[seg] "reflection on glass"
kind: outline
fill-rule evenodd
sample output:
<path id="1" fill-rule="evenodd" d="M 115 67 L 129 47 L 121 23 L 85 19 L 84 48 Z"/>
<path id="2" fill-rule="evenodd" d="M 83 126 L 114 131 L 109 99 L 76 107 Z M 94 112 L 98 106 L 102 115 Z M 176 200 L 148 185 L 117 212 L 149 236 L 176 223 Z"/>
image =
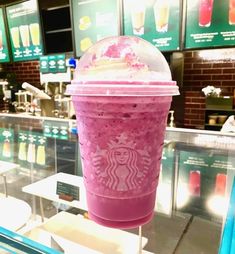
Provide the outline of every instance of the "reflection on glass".
<path id="1" fill-rule="evenodd" d="M 19 48 L 20 46 L 20 41 L 19 28 L 17 27 L 12 27 L 10 30 L 12 40 L 14 47 L 15 48 Z"/>
<path id="2" fill-rule="evenodd" d="M 22 42 L 24 47 L 29 47 L 30 45 L 29 29 L 29 26 L 27 25 L 22 25 L 19 27 L 20 31 L 21 40 Z"/>
<path id="3" fill-rule="evenodd" d="M 28 146 L 27 159 L 27 161 L 31 163 L 35 163 L 35 151 L 36 153 L 35 148 L 35 144 L 30 143 Z"/>
<path id="4" fill-rule="evenodd" d="M 235 23 L 235 0 L 230 0 L 229 3 L 229 23 L 230 25 L 234 25 Z"/>
<path id="5" fill-rule="evenodd" d="M 213 195 L 210 197 L 208 197 L 207 206 L 211 212 L 212 212 L 218 216 L 225 216 L 227 211 L 228 205 L 228 201 L 225 197 L 218 195 Z"/>
<path id="6" fill-rule="evenodd" d="M 171 210 L 171 198 L 172 194 L 171 185 L 166 183 L 164 183 L 160 181 L 158 186 L 157 193 L 157 200 L 159 205 L 161 209 L 161 212 L 164 212 L 165 214 L 169 214 Z M 159 210 L 159 207 L 155 207 L 158 208 Z"/>
<path id="7" fill-rule="evenodd" d="M 188 186 L 190 195 L 195 196 L 200 196 L 201 177 L 200 171 L 198 170 L 192 170 L 191 172 L 190 170 L 189 180 L 189 184 Z"/>
<path id="8" fill-rule="evenodd" d="M 10 141 L 7 139 L 6 139 L 3 144 L 3 149 L 2 153 L 3 157 L 5 157 L 9 158 L 11 156 L 11 152 Z"/>
<path id="9" fill-rule="evenodd" d="M 225 195 L 225 191 L 226 187 L 227 176 L 224 174 L 219 173 L 219 174 L 216 175 L 215 190 L 215 194 L 218 195 L 223 196 Z"/>
<path id="10" fill-rule="evenodd" d="M 41 145 L 39 145 L 37 149 L 37 152 L 36 163 L 40 165 L 45 165 L 45 146 Z"/>
<path id="11" fill-rule="evenodd" d="M 170 7 L 169 5 L 169 1 L 167 0 L 157 0 L 154 6 L 154 13 L 155 21 L 156 31 L 161 32 L 167 32 L 168 30 L 169 12 Z"/>
<path id="12" fill-rule="evenodd" d="M 209 197 L 208 200 L 207 205 L 209 209 L 210 210 L 215 214 L 219 216 L 224 216 L 226 213 L 227 209 L 228 201 L 225 196 L 225 194 L 227 178 L 226 174 L 218 173 L 216 176 L 214 194 Z"/>
<path id="13" fill-rule="evenodd" d="M 30 33 L 31 38 L 32 42 L 33 45 L 36 46 L 40 45 L 40 37 L 39 28 L 39 24 L 37 23 L 33 23 L 29 25 Z"/>
<path id="14" fill-rule="evenodd" d="M 18 158 L 21 160 L 25 161 L 26 159 L 26 153 L 27 155 L 26 150 L 27 152 L 26 147 L 26 143 L 24 142 L 20 142 L 19 147 Z"/>
<path id="15" fill-rule="evenodd" d="M 177 204 L 177 208 L 179 209 L 185 206 L 189 202 L 190 198 L 189 192 L 187 184 L 180 182 L 179 182 L 177 190 L 177 198 L 176 202 Z"/>
<path id="16" fill-rule="evenodd" d="M 199 3 L 199 26 L 205 27 L 209 27 L 211 24 L 211 20 L 213 8 L 213 0 L 200 0 Z"/>

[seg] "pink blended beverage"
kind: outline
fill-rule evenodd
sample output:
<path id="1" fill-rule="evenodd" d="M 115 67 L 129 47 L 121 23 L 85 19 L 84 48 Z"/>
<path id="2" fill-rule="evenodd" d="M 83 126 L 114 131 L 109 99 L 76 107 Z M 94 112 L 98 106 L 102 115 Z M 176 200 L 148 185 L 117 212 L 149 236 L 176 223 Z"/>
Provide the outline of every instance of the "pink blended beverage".
<path id="1" fill-rule="evenodd" d="M 165 130 L 168 113 L 173 95 L 178 94 L 178 88 L 171 78 L 169 68 L 162 54 L 151 44 L 139 38 L 124 36 L 107 38 L 98 42 L 87 51 L 80 60 L 72 84 L 68 86 L 67 93 L 71 94 L 77 118 L 80 149 L 83 168 L 83 175 L 85 183 L 89 214 L 90 218 L 101 225 L 118 228 L 133 228 L 144 224 L 151 220 L 154 210 Z"/>
<path id="2" fill-rule="evenodd" d="M 210 26 L 211 22 L 213 6 L 213 0 L 200 0 L 199 3 L 199 26 L 208 27 Z"/>

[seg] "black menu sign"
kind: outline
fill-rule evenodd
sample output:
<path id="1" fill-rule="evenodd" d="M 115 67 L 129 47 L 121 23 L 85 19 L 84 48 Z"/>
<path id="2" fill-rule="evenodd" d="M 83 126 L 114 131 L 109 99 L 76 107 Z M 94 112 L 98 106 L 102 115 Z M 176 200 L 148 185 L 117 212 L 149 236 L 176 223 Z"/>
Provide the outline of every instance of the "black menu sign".
<path id="1" fill-rule="evenodd" d="M 70 201 L 74 200 L 78 200 L 80 199 L 79 188 L 79 187 L 69 184 L 59 181 L 57 181 L 57 185 L 56 194 L 60 196 L 60 198 Z"/>
<path id="2" fill-rule="evenodd" d="M 37 2 L 36 0 L 30 0 L 18 4 L 12 5 L 6 7 L 7 18 L 8 22 L 13 59 L 15 61 L 29 60 L 38 59 L 43 53 L 42 38 L 41 34 L 39 14 Z"/>
<path id="3" fill-rule="evenodd" d="M 3 62 L 9 62 L 9 51 L 7 43 L 5 27 L 4 19 L 3 14 L 3 10 L 4 9 L 0 8 L 0 63 Z"/>

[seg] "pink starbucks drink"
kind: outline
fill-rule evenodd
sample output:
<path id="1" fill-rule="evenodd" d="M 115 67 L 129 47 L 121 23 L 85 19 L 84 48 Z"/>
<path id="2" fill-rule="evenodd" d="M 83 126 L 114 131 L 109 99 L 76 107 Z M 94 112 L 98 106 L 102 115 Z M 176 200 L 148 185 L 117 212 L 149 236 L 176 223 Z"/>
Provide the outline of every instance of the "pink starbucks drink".
<path id="1" fill-rule="evenodd" d="M 214 0 L 200 0 L 199 3 L 199 26 L 204 27 L 209 27 L 211 25 L 211 21 L 213 8 L 213 4 Z"/>
<path id="2" fill-rule="evenodd" d="M 153 214 L 160 167 L 163 144 L 167 117 L 173 95 L 179 94 L 175 81 L 171 81 L 171 74 L 167 63 L 161 52 L 145 40 L 135 37 L 121 36 L 103 39 L 88 49 L 79 62 L 71 85 L 67 86 L 67 93 L 72 95 L 77 120 L 81 158 L 89 212 L 89 217 L 98 223 L 106 226 L 120 228 L 133 228 L 144 224 L 151 220 Z"/>

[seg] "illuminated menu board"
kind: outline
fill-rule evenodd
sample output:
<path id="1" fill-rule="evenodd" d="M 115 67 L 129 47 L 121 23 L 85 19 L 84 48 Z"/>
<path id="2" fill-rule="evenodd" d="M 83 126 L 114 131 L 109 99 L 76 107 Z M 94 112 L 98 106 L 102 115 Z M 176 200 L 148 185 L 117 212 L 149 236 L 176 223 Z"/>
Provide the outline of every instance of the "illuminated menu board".
<path id="1" fill-rule="evenodd" d="M 65 54 L 60 54 L 56 55 L 52 55 L 42 56 L 40 58 L 40 72 L 43 73 L 63 73 L 67 71 L 65 58 Z"/>
<path id="2" fill-rule="evenodd" d="M 235 43 L 235 0 L 187 0 L 186 21 L 185 48 L 202 48 L 219 46 L 234 45 Z"/>
<path id="3" fill-rule="evenodd" d="M 4 19 L 3 14 L 3 10 L 4 9 L 0 8 L 0 63 L 5 62 L 9 62 L 10 58 L 9 57 L 9 51 L 7 41 L 5 27 Z"/>
<path id="4" fill-rule="evenodd" d="M 92 45 L 96 42 L 103 38 L 110 36 L 114 36 L 119 35 L 120 26 L 119 21 L 119 1 L 117 0 L 72 0 L 73 21 L 75 42 L 76 52 L 76 56 L 80 56 Z"/>
<path id="5" fill-rule="evenodd" d="M 138 0 L 124 0 L 123 3 L 124 20 L 123 21 L 124 26 L 123 29 L 124 35 L 131 35 L 138 36 L 150 42 L 162 51 L 171 51 L 180 49 L 180 32 L 181 0 L 150 0 L 146 1 Z"/>
<path id="6" fill-rule="evenodd" d="M 37 59 L 43 54 L 42 38 L 41 34 L 39 14 L 37 2 L 36 0 L 30 0 L 17 4 L 11 5 L 6 7 L 6 11 L 9 29 L 11 46 L 12 50 L 13 58 L 14 61 L 30 60 Z"/>

